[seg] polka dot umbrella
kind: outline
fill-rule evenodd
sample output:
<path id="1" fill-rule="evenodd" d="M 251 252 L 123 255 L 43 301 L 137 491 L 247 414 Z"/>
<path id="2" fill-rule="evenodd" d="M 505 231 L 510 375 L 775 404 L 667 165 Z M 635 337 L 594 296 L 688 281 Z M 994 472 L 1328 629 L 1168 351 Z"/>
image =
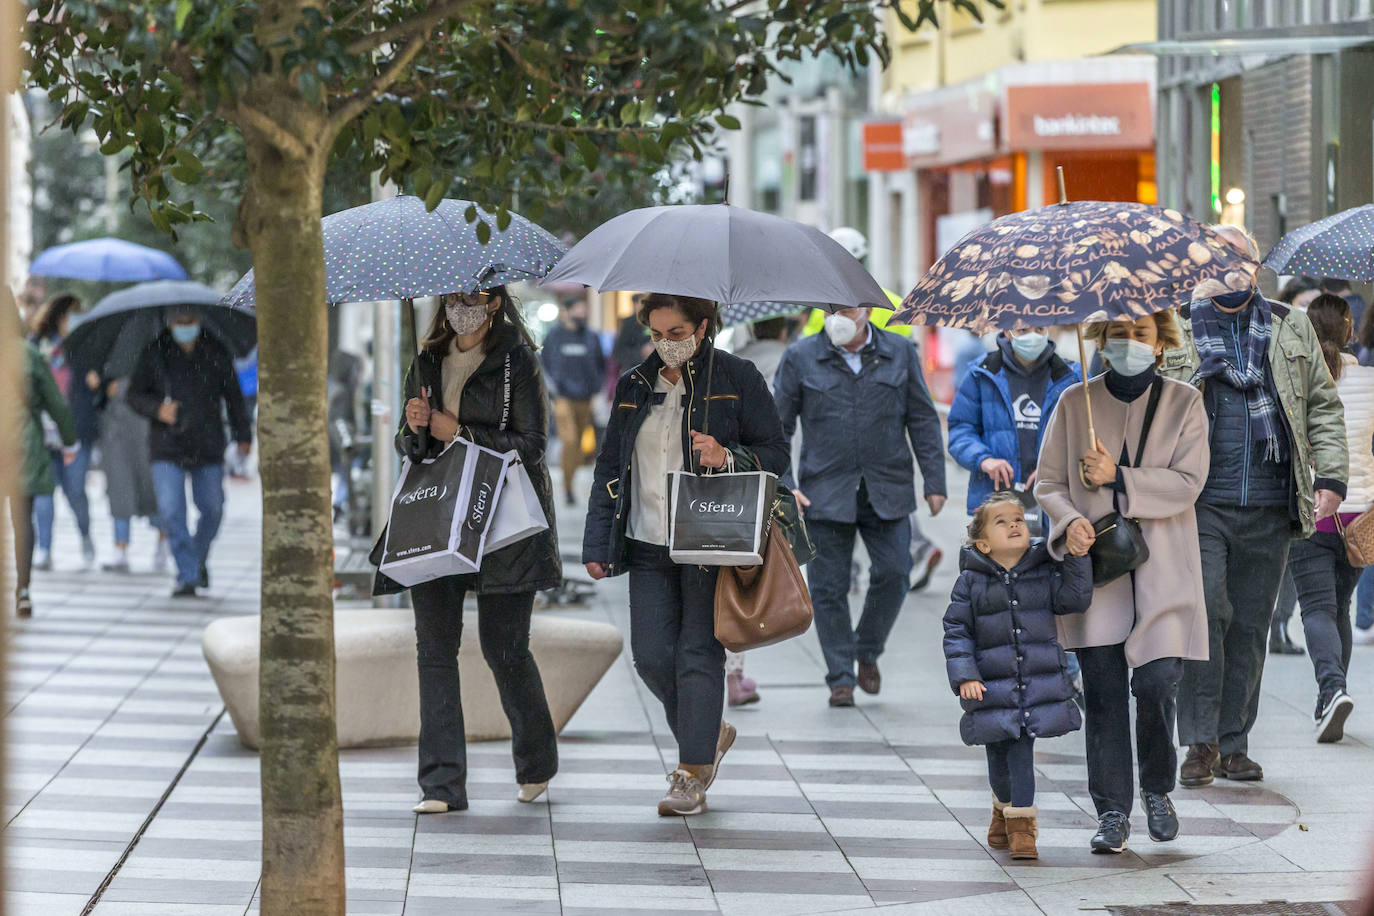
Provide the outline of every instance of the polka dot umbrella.
<path id="1" fill-rule="evenodd" d="M 514 213 L 506 230 L 497 230 L 495 215 L 478 209 L 479 219 L 469 223 L 464 215 L 473 204 L 465 200 L 444 199 L 434 211 L 427 211 L 421 198 L 412 196 L 400 196 L 331 214 L 322 221 L 325 255 L 326 299 L 331 303 L 403 300 L 455 292 L 472 292 L 524 280 L 537 280 L 548 273 L 567 250 L 550 232 Z M 222 304 L 240 308 L 254 308 L 254 274 L 250 270 L 227 294 Z M 492 231 L 485 246 L 476 235 L 479 221 L 484 219 Z"/>
<path id="2" fill-rule="evenodd" d="M 1374 280 L 1374 205 L 1364 205 L 1332 215 L 1286 234 L 1264 259 L 1263 265 L 1282 275 L 1300 275 L 1368 282 Z"/>

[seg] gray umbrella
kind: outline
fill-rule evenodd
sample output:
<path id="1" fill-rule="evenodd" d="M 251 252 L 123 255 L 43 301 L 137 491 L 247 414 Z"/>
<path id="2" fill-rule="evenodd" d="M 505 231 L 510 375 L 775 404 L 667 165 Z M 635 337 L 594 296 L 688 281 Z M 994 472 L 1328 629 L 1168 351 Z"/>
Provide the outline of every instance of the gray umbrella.
<path id="1" fill-rule="evenodd" d="M 724 204 L 656 207 L 628 211 L 596 228 L 566 254 L 544 282 L 579 282 L 600 290 L 630 290 L 702 297 L 722 303 L 785 300 L 803 306 L 830 308 L 858 306 L 889 307 L 886 295 L 857 259 L 818 229 L 775 216 Z"/>
<path id="2" fill-rule="evenodd" d="M 102 298 L 64 340 L 63 348 L 71 364 L 82 371 L 95 370 L 107 378 L 121 378 L 130 375 L 143 348 L 165 328 L 173 310 L 181 306 L 195 306 L 203 331 L 222 342 L 236 358 L 246 356 L 256 344 L 256 320 L 252 313 L 220 306 L 221 293 L 197 282 L 163 280 L 138 284 Z"/>
<path id="3" fill-rule="evenodd" d="M 479 211 L 491 229 L 490 239 L 484 246 L 477 237 L 478 221 L 468 222 L 465 218 L 470 202 L 446 198 L 431 212 L 419 197 L 401 196 L 334 213 L 322 220 L 325 255 L 326 300 L 331 303 L 403 300 L 456 292 L 468 292 L 543 277 L 567 250 L 550 232 L 514 213 L 505 231 L 497 230 L 495 215 Z M 225 297 L 226 306 L 254 307 L 254 273 L 250 270 Z"/>

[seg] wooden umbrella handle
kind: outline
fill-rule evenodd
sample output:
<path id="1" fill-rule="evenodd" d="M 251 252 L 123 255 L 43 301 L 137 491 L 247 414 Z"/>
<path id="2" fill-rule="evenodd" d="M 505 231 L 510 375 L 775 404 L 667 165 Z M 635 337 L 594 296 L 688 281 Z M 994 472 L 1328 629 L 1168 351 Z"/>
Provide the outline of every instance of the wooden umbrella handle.
<path id="1" fill-rule="evenodd" d="M 1083 384 L 1084 399 L 1088 425 L 1089 443 L 1089 450 L 1095 449 L 1097 440 L 1090 397 L 1088 389 L 1088 364 L 1081 324 L 1076 326 L 1076 330 Z M 1080 458 L 1079 467 L 1080 478 L 1084 485 L 1090 489 L 1096 488 L 1087 480 L 1085 466 Z"/>

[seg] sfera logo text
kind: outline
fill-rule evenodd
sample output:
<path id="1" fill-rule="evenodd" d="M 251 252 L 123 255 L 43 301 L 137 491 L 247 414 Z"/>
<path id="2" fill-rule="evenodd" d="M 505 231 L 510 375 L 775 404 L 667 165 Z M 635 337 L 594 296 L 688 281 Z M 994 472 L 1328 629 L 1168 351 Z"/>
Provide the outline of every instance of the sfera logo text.
<path id="1" fill-rule="evenodd" d="M 492 491 L 492 484 L 483 481 L 474 492 L 468 524 L 469 528 L 473 530 L 480 530 L 484 523 Z"/>
<path id="2" fill-rule="evenodd" d="M 398 501 L 401 505 L 409 505 L 429 499 L 441 498 L 446 495 L 447 489 L 446 484 L 442 489 L 437 485 L 421 487 L 401 495 Z"/>
<path id="3" fill-rule="evenodd" d="M 746 510 L 744 505 L 740 505 L 700 500 L 693 500 L 688 503 L 692 512 L 701 515 L 719 515 L 742 516 Z"/>

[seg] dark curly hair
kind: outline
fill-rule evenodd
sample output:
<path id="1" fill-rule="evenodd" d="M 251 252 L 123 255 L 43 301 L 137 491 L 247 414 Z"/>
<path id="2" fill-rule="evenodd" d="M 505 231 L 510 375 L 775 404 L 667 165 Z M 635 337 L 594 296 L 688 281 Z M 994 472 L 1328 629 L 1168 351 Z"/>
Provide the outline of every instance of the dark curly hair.
<path id="1" fill-rule="evenodd" d="M 708 322 L 706 336 L 711 339 L 720 329 L 719 309 L 716 303 L 711 300 L 702 298 L 658 293 L 652 293 L 645 296 L 640 302 L 636 317 L 641 325 L 648 327 L 650 313 L 663 308 L 674 308 L 681 312 L 694 326 L 699 324 L 704 320 Z"/>

